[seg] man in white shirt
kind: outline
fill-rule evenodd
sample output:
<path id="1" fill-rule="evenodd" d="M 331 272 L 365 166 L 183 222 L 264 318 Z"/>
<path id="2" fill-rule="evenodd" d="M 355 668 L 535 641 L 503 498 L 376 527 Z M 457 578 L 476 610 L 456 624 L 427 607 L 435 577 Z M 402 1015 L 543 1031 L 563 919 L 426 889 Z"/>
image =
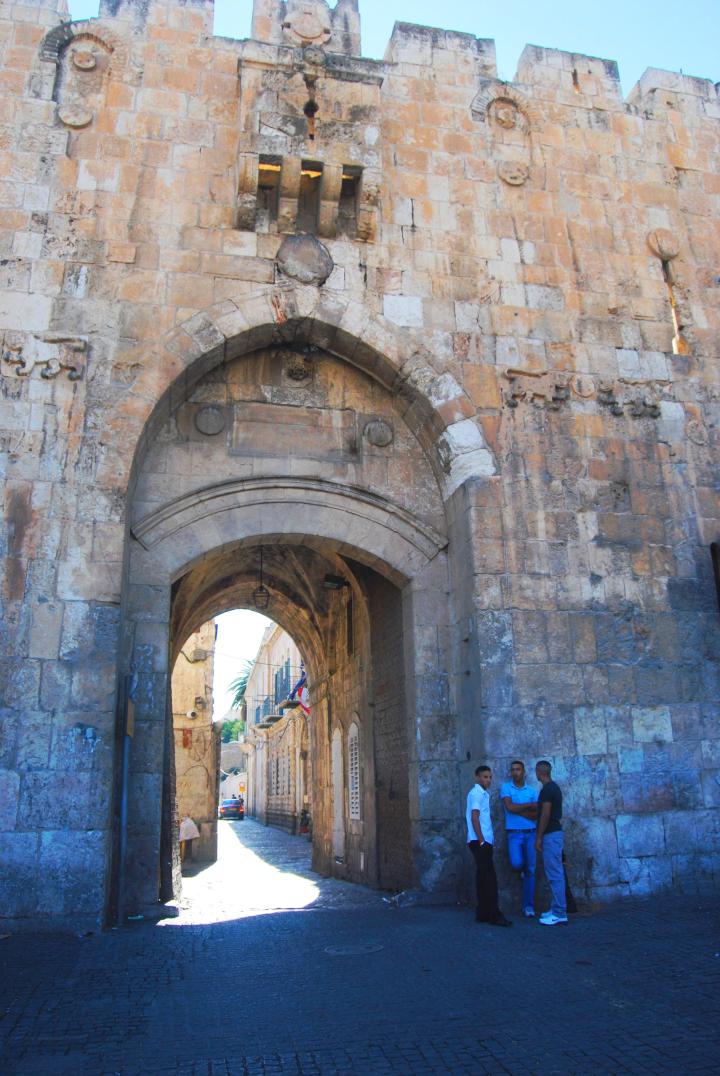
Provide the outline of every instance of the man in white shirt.
<path id="1" fill-rule="evenodd" d="M 497 926 L 509 927 L 513 924 L 501 912 L 498 905 L 497 880 L 493 862 L 493 852 L 494 838 L 490 810 L 489 790 L 492 780 L 492 771 L 488 765 L 477 766 L 475 773 L 476 783 L 470 791 L 467 798 L 466 818 L 468 847 L 475 861 L 476 869 L 476 922 L 486 923 Z"/>

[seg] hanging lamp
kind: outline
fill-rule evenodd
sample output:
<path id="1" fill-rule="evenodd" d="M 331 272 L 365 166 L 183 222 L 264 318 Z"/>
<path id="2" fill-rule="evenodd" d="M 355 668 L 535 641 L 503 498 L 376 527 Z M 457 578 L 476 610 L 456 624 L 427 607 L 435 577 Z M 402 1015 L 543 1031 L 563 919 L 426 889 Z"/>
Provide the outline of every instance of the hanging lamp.
<path id="1" fill-rule="evenodd" d="M 263 548 L 261 545 L 260 550 L 260 562 L 259 585 L 252 591 L 252 598 L 255 608 L 259 610 L 263 610 L 268 608 L 270 601 L 270 593 L 263 583 Z"/>

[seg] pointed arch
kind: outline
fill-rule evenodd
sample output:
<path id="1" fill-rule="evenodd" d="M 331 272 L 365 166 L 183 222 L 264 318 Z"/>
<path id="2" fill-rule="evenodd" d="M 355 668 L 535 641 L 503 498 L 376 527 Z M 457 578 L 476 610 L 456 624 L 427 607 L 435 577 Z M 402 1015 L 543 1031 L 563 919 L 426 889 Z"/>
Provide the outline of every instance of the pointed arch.
<path id="1" fill-rule="evenodd" d="M 370 318 L 364 305 L 311 286 L 285 285 L 269 289 L 262 295 L 239 301 L 227 300 L 190 317 L 159 340 L 138 377 L 111 420 L 111 428 L 123 433 L 122 442 L 135 445 L 134 455 L 118 462 L 125 466 L 128 480 L 144 449 L 176 403 L 202 377 L 219 365 L 268 346 L 316 346 L 357 367 L 392 392 L 398 410 L 427 452 L 446 498 L 469 477 L 487 477 L 496 474 L 496 465 L 474 403 L 452 375 L 438 370 L 428 350 L 416 346 L 406 331 L 381 316 Z"/>

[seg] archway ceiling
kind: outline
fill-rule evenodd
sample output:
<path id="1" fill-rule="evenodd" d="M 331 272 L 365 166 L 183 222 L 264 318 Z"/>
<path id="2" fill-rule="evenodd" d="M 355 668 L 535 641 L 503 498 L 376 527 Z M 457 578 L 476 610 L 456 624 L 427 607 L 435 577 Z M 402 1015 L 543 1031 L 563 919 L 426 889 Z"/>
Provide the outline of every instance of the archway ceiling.
<path id="1" fill-rule="evenodd" d="M 324 662 L 324 654 L 331 609 L 331 591 L 322 586 L 326 574 L 341 575 L 353 586 L 357 585 L 347 563 L 330 548 L 320 551 L 307 545 L 291 545 L 264 541 L 252 545 L 238 544 L 217 550 L 203 558 L 173 585 L 172 619 L 173 659 L 187 637 L 203 623 L 225 611 L 236 608 L 254 608 L 253 592 L 259 584 L 259 548 L 263 548 L 263 582 L 271 596 L 269 607 L 261 611 L 286 630 L 294 639 L 315 676 Z"/>

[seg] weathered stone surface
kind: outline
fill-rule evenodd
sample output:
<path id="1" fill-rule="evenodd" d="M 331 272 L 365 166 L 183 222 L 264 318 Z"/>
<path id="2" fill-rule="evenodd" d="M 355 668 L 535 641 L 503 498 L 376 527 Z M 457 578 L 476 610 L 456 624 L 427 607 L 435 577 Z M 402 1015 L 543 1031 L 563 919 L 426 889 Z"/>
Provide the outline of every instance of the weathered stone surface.
<path id="1" fill-rule="evenodd" d="M 550 757 L 565 791 L 574 888 L 596 899 L 704 884 L 716 868 L 720 684 L 716 595 L 709 545 L 718 538 L 716 262 L 718 91 L 711 81 L 650 70 L 624 103 L 613 63 L 531 46 L 521 56 L 517 85 L 498 82 L 491 42 L 399 23 L 383 62 L 361 58 L 358 12 L 315 4 L 322 32 L 294 6 L 285 25 L 257 0 L 251 41 L 219 40 L 212 35 L 209 6 L 172 0 L 108 0 L 97 23 L 67 23 L 50 1 L 2 8 L 0 38 L 5 109 L 0 194 L 0 437 L 4 454 L 3 616 L 0 620 L 2 815 L 13 878 L 3 893 L 8 916 L 103 914 L 112 821 L 96 811 L 118 794 L 115 724 L 132 689 L 138 733 L 133 745 L 131 902 L 156 904 L 160 849 L 172 846 L 167 692 L 173 647 L 232 600 L 248 602 L 258 545 L 277 550 L 277 607 L 330 686 L 328 735 L 312 747 L 317 785 L 316 863 L 359 879 L 361 856 L 383 863 L 385 881 L 462 888 L 465 856 L 452 854 L 473 762 L 488 759 L 500 777 L 512 757 Z M 346 734 L 356 712 L 369 759 L 379 736 L 378 814 L 347 827 L 348 861 L 336 863 L 329 775 L 333 712 Z M 65 832 L 89 836 L 65 875 L 58 866 Z M 357 651 L 340 653 L 352 591 Z M 321 579 L 348 571 L 350 584 L 329 597 Z M 302 594 L 288 566 L 300 561 L 313 579 Z M 58 900 L 47 899 L 41 863 L 46 863 Z"/>
<path id="2" fill-rule="evenodd" d="M 277 266 L 284 275 L 305 284 L 323 285 L 334 269 L 334 262 L 327 248 L 312 235 L 286 235 L 277 253 Z"/>

